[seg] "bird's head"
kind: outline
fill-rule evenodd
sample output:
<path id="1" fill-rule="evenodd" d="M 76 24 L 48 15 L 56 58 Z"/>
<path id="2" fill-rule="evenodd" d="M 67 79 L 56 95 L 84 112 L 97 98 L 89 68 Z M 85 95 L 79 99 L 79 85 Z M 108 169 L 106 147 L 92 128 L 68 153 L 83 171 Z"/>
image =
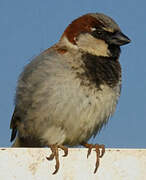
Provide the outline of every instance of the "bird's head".
<path id="1" fill-rule="evenodd" d="M 79 49 L 85 52 L 91 53 L 91 54 L 99 56 L 119 56 L 120 52 L 120 46 L 124 45 L 130 42 L 130 39 L 122 33 L 119 27 L 114 20 L 107 16 L 103 14 L 97 13 L 91 13 L 82 16 L 73 21 L 66 29 L 63 34 L 60 41 L 64 41 L 69 47 Z"/>

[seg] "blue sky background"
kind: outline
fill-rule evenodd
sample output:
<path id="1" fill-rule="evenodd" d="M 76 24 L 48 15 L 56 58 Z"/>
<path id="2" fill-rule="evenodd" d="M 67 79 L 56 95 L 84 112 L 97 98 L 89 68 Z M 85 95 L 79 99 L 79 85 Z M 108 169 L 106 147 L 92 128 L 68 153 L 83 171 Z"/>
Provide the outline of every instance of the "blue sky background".
<path id="1" fill-rule="evenodd" d="M 12 0 L 0 0 L 0 147 L 10 146 L 10 131 L 9 126 L 14 107 L 13 101 L 16 87 L 17 79 L 24 66 L 34 57 L 47 48 L 51 46 L 58 41 L 66 26 L 74 19 L 81 15 L 91 12 L 101 12 L 110 16 L 117 21 L 122 30 L 132 41 L 132 43 L 122 47 L 122 51 L 120 60 L 123 71 L 123 79 L 122 94 L 115 115 L 110 120 L 107 126 L 97 135 L 95 139 L 91 139 L 91 142 L 96 143 L 104 143 L 108 147 L 123 147 L 146 148 L 146 69 L 146 59 L 145 55 L 146 49 L 146 1 L 128 0 L 119 1 L 115 0 L 60 0 L 62 1 L 56 0 L 51 1 L 47 0 Z"/>

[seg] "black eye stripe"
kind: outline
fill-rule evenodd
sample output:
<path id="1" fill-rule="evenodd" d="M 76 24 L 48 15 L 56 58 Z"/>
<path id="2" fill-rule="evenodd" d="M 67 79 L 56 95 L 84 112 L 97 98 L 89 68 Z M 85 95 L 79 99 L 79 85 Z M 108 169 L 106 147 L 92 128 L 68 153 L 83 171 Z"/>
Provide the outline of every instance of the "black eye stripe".
<path id="1" fill-rule="evenodd" d="M 115 34 L 116 32 L 117 31 L 113 32 L 109 32 L 102 29 L 97 29 L 96 27 L 96 30 L 92 31 L 91 34 L 93 33 L 94 34 L 101 34 L 101 33 L 105 35 L 110 35 L 108 36 Z"/>
<path id="2" fill-rule="evenodd" d="M 98 39 L 101 39 L 108 43 L 108 41 L 110 38 L 110 37 L 114 35 L 117 31 L 113 32 L 109 32 L 104 30 L 100 28 L 101 29 L 97 28 L 95 29 L 97 30 L 92 31 L 91 34 L 92 36 Z"/>
<path id="3" fill-rule="evenodd" d="M 91 35 L 96 38 L 103 39 L 104 38 L 105 39 L 108 35 L 109 37 L 109 33 L 106 32 L 102 30 L 97 29 L 97 30 L 91 32 Z"/>

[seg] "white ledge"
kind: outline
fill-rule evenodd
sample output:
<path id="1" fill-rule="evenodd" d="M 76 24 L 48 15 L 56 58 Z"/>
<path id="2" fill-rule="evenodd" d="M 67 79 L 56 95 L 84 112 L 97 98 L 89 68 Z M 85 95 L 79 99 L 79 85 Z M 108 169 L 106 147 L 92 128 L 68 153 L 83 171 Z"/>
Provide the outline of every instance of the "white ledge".
<path id="1" fill-rule="evenodd" d="M 146 180 L 146 149 L 106 149 L 104 156 L 100 160 L 100 164 L 96 174 L 94 174 L 95 162 L 95 152 L 93 151 L 87 160 L 87 149 L 83 148 L 69 148 L 69 153 L 67 157 L 62 157 L 63 153 L 62 151 L 59 151 L 60 155 L 60 168 L 57 174 L 53 175 L 52 174 L 54 170 L 55 161 L 48 161 L 45 156 L 49 156 L 51 152 L 49 148 L 0 148 L 0 180 L 61 180 L 93 180 L 97 179 L 102 180 Z"/>

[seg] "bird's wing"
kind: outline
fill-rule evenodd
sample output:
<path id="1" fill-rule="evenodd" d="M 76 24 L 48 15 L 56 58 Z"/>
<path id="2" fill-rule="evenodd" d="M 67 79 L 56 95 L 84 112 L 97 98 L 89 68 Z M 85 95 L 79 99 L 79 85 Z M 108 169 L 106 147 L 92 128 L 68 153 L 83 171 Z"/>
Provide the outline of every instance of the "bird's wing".
<path id="1" fill-rule="evenodd" d="M 10 129 L 12 129 L 11 137 L 10 141 L 12 142 L 15 138 L 17 133 L 17 124 L 19 123 L 20 119 L 17 115 L 17 108 L 15 108 L 15 109 L 12 116 L 10 125 Z"/>

